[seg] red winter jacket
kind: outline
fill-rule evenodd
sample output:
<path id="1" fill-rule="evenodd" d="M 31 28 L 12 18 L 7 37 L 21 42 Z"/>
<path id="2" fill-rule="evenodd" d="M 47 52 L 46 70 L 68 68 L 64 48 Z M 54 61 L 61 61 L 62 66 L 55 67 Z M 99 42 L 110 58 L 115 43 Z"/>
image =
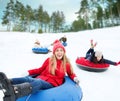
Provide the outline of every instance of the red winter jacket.
<path id="1" fill-rule="evenodd" d="M 60 71 L 60 66 L 62 62 L 62 60 L 57 60 L 57 69 L 55 71 L 55 75 L 52 75 L 49 71 L 49 66 L 48 68 L 49 64 L 48 66 L 49 62 L 49 59 L 51 58 L 47 58 L 43 64 L 40 68 L 34 69 L 28 71 L 29 73 L 29 75 L 40 74 L 35 78 L 41 78 L 41 79 L 46 81 L 53 85 L 54 86 L 58 86 L 62 84 L 64 80 L 65 74 L 65 72 L 64 71 Z M 70 64 L 67 63 L 66 66 L 66 71 L 69 77 L 73 80 L 73 79 L 76 75 L 73 73 L 72 75 L 70 69 Z"/>

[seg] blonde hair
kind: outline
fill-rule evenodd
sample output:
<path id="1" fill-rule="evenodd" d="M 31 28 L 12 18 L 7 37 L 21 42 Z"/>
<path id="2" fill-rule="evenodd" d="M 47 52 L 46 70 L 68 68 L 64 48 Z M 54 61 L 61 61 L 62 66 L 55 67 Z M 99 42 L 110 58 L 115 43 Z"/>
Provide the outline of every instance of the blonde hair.
<path id="1" fill-rule="evenodd" d="M 52 75 L 55 75 L 55 71 L 57 66 L 57 61 L 55 55 L 54 54 L 50 57 L 49 64 L 49 70 Z M 61 66 L 60 70 L 64 70 L 62 71 L 66 72 L 66 64 L 67 62 L 70 66 L 71 74 L 73 73 L 73 69 L 71 64 L 69 60 L 65 54 L 64 53 Z"/>

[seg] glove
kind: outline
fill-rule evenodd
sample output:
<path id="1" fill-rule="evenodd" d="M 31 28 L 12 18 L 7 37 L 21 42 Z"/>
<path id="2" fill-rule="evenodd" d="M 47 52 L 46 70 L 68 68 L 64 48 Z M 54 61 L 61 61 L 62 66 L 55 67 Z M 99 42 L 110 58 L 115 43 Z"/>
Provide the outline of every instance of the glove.
<path id="1" fill-rule="evenodd" d="M 119 65 L 120 64 L 120 60 L 117 64 Z"/>
<path id="2" fill-rule="evenodd" d="M 115 66 L 116 66 L 120 65 L 120 61 L 118 62 L 116 62 Z"/>
<path id="3" fill-rule="evenodd" d="M 79 81 L 80 82 L 78 78 L 76 77 L 74 77 L 74 82 L 78 85 L 79 85 Z"/>
<path id="4" fill-rule="evenodd" d="M 30 75 L 29 74 L 29 72 L 27 70 L 25 73 L 24 71 L 21 75 L 22 77 Z"/>

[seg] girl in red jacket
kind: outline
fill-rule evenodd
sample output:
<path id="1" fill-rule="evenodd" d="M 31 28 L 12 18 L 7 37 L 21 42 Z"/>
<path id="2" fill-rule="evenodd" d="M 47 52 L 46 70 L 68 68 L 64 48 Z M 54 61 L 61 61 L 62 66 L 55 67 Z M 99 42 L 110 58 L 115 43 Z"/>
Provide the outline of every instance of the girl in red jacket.
<path id="1" fill-rule="evenodd" d="M 1 72 L 0 74 L 0 78 L 2 77 L 7 79 L 2 80 L 0 79 L 0 83 L 2 84 L 3 89 L 5 89 L 7 93 L 6 93 L 4 97 L 4 101 L 11 101 L 12 98 L 12 101 L 16 101 L 17 98 L 33 93 L 41 89 L 46 89 L 58 86 L 63 84 L 64 78 L 66 74 L 67 72 L 67 74 L 72 80 L 78 84 L 79 82 L 79 81 L 74 72 L 70 62 L 65 53 L 66 53 L 64 46 L 60 43 L 59 42 L 55 44 L 54 43 L 53 50 L 53 54 L 49 59 L 48 57 L 40 68 L 32 69 L 33 70 L 28 70 L 27 73 L 29 76 L 24 77 L 20 78 L 15 78 L 8 80 L 6 76 L 5 74 Z M 31 77 L 33 75 L 38 75 L 35 78 Z"/>

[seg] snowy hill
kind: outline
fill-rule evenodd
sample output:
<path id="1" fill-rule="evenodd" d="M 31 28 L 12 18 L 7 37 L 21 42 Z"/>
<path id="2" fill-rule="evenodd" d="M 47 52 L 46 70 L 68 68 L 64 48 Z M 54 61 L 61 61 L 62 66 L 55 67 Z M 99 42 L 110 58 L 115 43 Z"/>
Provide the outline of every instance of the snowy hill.
<path id="1" fill-rule="evenodd" d="M 102 29 L 92 30 L 77 32 L 73 32 L 62 34 L 64 33 L 54 34 L 47 34 L 49 33 L 41 34 L 31 33 L 11 32 L 1 32 L 0 35 L 0 71 L 2 71 L 6 73 L 8 77 L 12 78 L 13 77 L 17 77 L 21 76 L 22 72 L 23 72 L 29 69 L 40 67 L 46 58 L 50 56 L 53 53 L 43 54 L 34 54 L 32 51 L 33 44 L 36 39 L 40 41 L 43 46 L 46 46 L 53 42 L 56 39 L 58 39 L 63 36 L 66 35 L 68 42 L 67 40 L 68 45 L 66 48 L 67 53 L 66 53 L 70 60 L 73 66 L 74 70 L 78 77 L 80 81 L 80 85 L 83 91 L 83 97 L 82 101 L 120 101 L 120 95 L 119 97 L 120 91 L 120 66 L 110 66 L 108 70 L 104 72 L 100 73 L 90 72 L 84 71 L 77 67 L 75 63 L 75 59 L 79 56 L 85 56 L 86 51 L 87 51 L 90 46 L 90 42 L 89 44 L 90 39 L 93 39 L 99 43 L 95 49 L 97 50 L 101 50 L 103 53 L 105 58 L 115 61 L 119 61 L 120 59 L 120 53 L 119 55 L 120 49 L 119 45 L 120 41 L 120 25 L 119 27 L 115 27 Z M 0 101 L 2 101 L 2 97 L 3 95 L 1 91 L 0 92 Z M 48 48 L 52 49 L 52 46 Z"/>

